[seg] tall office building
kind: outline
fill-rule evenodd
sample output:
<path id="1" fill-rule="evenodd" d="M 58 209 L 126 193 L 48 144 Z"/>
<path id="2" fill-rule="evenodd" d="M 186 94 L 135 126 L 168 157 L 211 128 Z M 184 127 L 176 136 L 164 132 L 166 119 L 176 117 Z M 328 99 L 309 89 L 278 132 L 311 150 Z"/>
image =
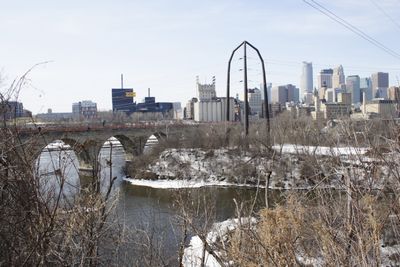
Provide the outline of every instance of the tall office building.
<path id="1" fill-rule="evenodd" d="M 216 93 L 215 84 L 216 84 L 215 80 L 215 76 L 213 77 L 212 82 L 211 84 L 201 84 L 199 81 L 198 75 L 196 78 L 196 88 L 198 93 L 198 97 L 199 101 L 209 101 L 216 98 Z"/>
<path id="2" fill-rule="evenodd" d="M 299 100 L 299 89 L 295 87 L 295 86 L 291 84 L 287 84 L 287 85 L 273 87 L 272 90 L 272 103 L 277 103 L 284 104 L 287 102 L 298 102 Z"/>
<path id="3" fill-rule="evenodd" d="M 378 98 L 387 98 L 387 90 L 389 86 L 389 74 L 387 73 L 382 72 L 379 72 L 371 74 L 372 88 L 373 97 Z"/>
<path id="4" fill-rule="evenodd" d="M 303 95 L 307 93 L 312 93 L 313 91 L 313 71 L 312 62 L 303 62 L 302 69 L 302 73 L 301 77 L 300 86 L 301 94 Z"/>
<path id="5" fill-rule="evenodd" d="M 342 65 L 339 65 L 339 66 L 333 69 L 332 82 L 332 88 L 342 88 L 345 83 L 345 78 L 344 71 Z"/>
<path id="6" fill-rule="evenodd" d="M 325 69 L 321 70 L 317 77 L 318 83 L 318 88 L 326 87 L 327 88 L 332 88 L 332 83 L 333 69 Z"/>
<path id="7" fill-rule="evenodd" d="M 262 115 L 262 102 L 261 91 L 257 88 L 253 88 L 255 89 L 248 89 L 248 100 L 250 108 L 252 114 L 257 114 Z"/>
<path id="8" fill-rule="evenodd" d="M 365 100 L 367 101 L 371 101 L 373 98 L 372 85 L 371 78 L 366 77 L 364 78 L 360 78 L 360 87 L 362 94 L 361 93 L 362 97 L 364 92 L 365 92 Z M 362 99 L 362 102 L 364 102 L 364 99 Z"/>
<path id="9" fill-rule="evenodd" d="M 361 98 L 360 81 L 360 77 L 357 75 L 351 75 L 346 78 L 346 85 L 347 93 L 351 93 L 351 102 L 352 104 L 356 104 L 361 102 Z"/>

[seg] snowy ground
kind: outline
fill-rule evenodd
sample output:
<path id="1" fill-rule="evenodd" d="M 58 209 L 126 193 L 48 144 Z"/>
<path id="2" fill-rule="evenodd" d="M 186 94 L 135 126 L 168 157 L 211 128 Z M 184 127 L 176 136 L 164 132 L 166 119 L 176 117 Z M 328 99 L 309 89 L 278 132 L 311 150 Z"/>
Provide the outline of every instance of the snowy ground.
<path id="1" fill-rule="evenodd" d="M 242 218 L 240 219 L 229 219 L 225 221 L 216 223 L 213 226 L 211 230 L 207 235 L 206 240 L 207 243 L 219 257 L 225 256 L 215 248 L 218 242 L 226 242 L 228 234 L 233 231 L 241 224 L 243 225 L 247 224 L 256 225 L 256 218 Z M 188 267 L 194 267 L 201 266 L 202 258 L 204 250 L 204 243 L 199 236 L 196 235 L 191 238 L 189 246 L 184 250 L 183 262 L 183 266 Z M 213 255 L 212 255 L 206 250 L 204 254 L 204 267 L 221 267 L 221 265 Z M 232 265 L 228 262 L 222 266 L 228 266 Z"/>
<path id="2" fill-rule="evenodd" d="M 282 153 L 297 154 L 313 154 L 321 156 L 345 156 L 343 155 L 351 156 L 349 155 L 359 156 L 364 155 L 368 150 L 368 148 L 358 147 L 334 147 L 312 146 L 307 146 L 291 144 L 283 144 L 281 145 L 274 145 L 272 148 L 277 151 L 280 151 L 282 148 Z"/>
<path id="3" fill-rule="evenodd" d="M 124 178 L 125 181 L 129 182 L 134 185 L 141 186 L 163 189 L 171 189 L 192 188 L 196 188 L 216 186 L 238 186 L 238 184 L 231 183 L 218 181 L 208 181 L 208 182 L 200 180 L 201 181 L 187 180 L 148 180 L 140 179 Z M 242 185 L 245 186 L 247 185 Z"/>
<path id="4" fill-rule="evenodd" d="M 239 219 L 231 219 L 221 222 L 215 223 L 210 231 L 207 235 L 206 240 L 207 243 L 217 256 L 226 261 L 226 254 L 217 248 L 223 243 L 228 243 L 229 234 L 238 228 L 239 224 L 244 225 L 250 224 L 251 227 L 256 227 L 258 221 L 254 218 L 242 218 L 239 223 Z M 233 261 L 223 262 L 222 266 L 215 257 L 206 251 L 204 252 L 204 243 L 200 237 L 196 235 L 191 238 L 189 246 L 184 250 L 183 263 L 183 267 L 200 267 L 201 265 L 203 254 L 204 253 L 204 266 L 207 267 L 235 266 Z M 400 245 L 394 245 L 392 246 L 381 247 L 381 254 L 382 266 L 399 266 L 400 254 Z M 296 256 L 297 260 L 307 266 L 313 266 L 317 267 L 321 266 L 325 266 L 324 262 L 322 258 L 310 258 L 299 254 Z"/>
<path id="5" fill-rule="evenodd" d="M 279 153 L 273 159 L 261 157 L 250 153 L 233 149 L 218 149 L 212 150 L 190 149 L 168 149 L 162 152 L 157 160 L 148 166 L 144 171 L 154 174 L 159 179 L 153 180 L 146 180 L 141 177 L 127 178 L 125 180 L 135 185 L 157 188 L 196 188 L 214 186 L 232 186 L 265 187 L 265 178 L 271 169 L 270 189 L 309 189 L 318 186 L 318 188 L 343 188 L 343 177 L 346 173 L 346 169 L 350 167 L 357 182 L 364 183 L 369 187 L 372 183 L 374 188 L 382 188 L 391 176 L 390 170 L 383 165 L 376 164 L 382 161 L 366 156 L 368 148 L 344 147 L 320 147 L 285 144 L 273 146 L 273 149 Z M 398 164 L 394 161 L 394 168 Z M 309 166 L 304 166 L 307 161 Z"/>

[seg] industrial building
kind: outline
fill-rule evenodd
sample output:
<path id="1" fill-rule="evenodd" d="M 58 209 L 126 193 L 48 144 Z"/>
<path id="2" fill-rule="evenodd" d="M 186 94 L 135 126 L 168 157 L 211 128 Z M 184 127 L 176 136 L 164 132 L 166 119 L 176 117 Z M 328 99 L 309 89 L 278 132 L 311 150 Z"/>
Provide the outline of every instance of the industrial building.
<path id="1" fill-rule="evenodd" d="M 161 118 L 173 118 L 173 112 L 174 108 L 173 103 L 169 102 L 156 102 L 154 97 L 150 97 L 150 87 L 148 90 L 148 95 L 141 104 L 134 101 L 134 97 L 136 97 L 136 92 L 134 92 L 132 88 L 123 88 L 123 78 L 121 75 L 121 88 L 112 88 L 112 100 L 113 112 L 122 112 L 129 116 L 134 113 L 152 113 L 158 119 L 161 115 Z M 147 119 L 153 116 L 145 116 Z M 138 117 L 143 117 L 142 115 Z"/>
<path id="2" fill-rule="evenodd" d="M 194 120 L 200 122 L 217 122 L 226 120 L 227 100 L 226 96 L 221 98 L 217 98 L 213 100 L 209 101 L 204 101 L 194 102 Z M 230 98 L 230 112 L 229 116 L 231 121 L 235 121 L 235 110 L 236 102 L 234 98 Z"/>

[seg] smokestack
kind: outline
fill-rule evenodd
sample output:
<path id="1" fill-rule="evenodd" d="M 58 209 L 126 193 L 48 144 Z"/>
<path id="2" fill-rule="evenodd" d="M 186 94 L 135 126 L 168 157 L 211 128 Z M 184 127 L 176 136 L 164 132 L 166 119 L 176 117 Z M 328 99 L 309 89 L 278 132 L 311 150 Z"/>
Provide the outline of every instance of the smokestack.
<path id="1" fill-rule="evenodd" d="M 148 97 L 150 97 L 150 88 L 148 88 Z"/>
<path id="2" fill-rule="evenodd" d="M 121 74 L 121 89 L 123 89 L 123 74 Z"/>

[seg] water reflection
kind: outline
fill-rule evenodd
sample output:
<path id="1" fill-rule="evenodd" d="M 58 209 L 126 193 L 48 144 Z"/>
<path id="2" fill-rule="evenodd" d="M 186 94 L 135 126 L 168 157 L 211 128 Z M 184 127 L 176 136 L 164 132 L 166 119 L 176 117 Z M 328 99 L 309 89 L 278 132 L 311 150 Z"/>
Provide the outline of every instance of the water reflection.
<path id="1" fill-rule="evenodd" d="M 78 174 L 78 161 L 74 152 L 61 141 L 58 140 L 45 147 L 36 162 L 37 169 L 36 173 L 40 176 L 39 183 L 39 191 L 44 199 L 50 203 L 53 203 L 57 199 L 59 194 L 61 194 L 61 203 L 63 204 L 70 203 L 79 192 L 81 187 L 80 180 Z"/>

